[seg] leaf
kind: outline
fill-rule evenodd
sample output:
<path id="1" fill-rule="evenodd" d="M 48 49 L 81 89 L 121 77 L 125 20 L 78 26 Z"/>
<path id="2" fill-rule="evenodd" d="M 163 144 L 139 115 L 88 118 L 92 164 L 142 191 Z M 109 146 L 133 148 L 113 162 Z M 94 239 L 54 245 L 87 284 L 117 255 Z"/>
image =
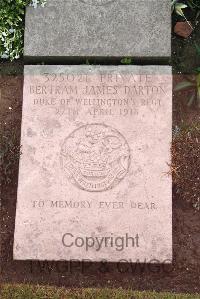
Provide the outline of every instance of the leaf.
<path id="1" fill-rule="evenodd" d="M 178 0 L 172 0 L 171 3 L 171 12 L 173 13 L 175 6 L 175 5 Z"/>
<path id="2" fill-rule="evenodd" d="M 200 10 L 198 12 L 197 10 L 196 18 L 196 22 L 199 17 L 200 15 Z"/>
<path id="3" fill-rule="evenodd" d="M 199 109 L 200 107 L 200 89 L 199 92 L 197 94 L 197 103 Z"/>
<path id="4" fill-rule="evenodd" d="M 189 7 L 185 4 L 181 3 L 176 3 L 175 6 L 175 12 L 179 15 L 185 18 L 185 16 L 183 12 L 183 9 Z"/>
<path id="5" fill-rule="evenodd" d="M 190 22 L 182 21 L 178 21 L 175 26 L 174 29 L 174 33 L 175 33 L 180 36 L 184 38 L 188 38 L 191 34 L 193 31 L 191 26 L 192 25 L 188 23 Z"/>
<path id="6" fill-rule="evenodd" d="M 187 106 L 189 106 L 190 107 L 193 103 L 195 99 L 195 93 L 193 93 L 188 101 Z"/>
<path id="7" fill-rule="evenodd" d="M 178 3 L 176 4 L 175 5 L 175 11 L 176 13 L 184 18 L 188 24 L 192 29 L 193 31 L 194 29 L 189 21 L 188 21 L 183 12 L 183 9 L 188 7 L 186 4 L 182 3 Z"/>
<path id="8" fill-rule="evenodd" d="M 198 54 L 199 56 L 200 54 L 200 46 L 196 44 L 198 43 L 195 42 L 195 47 Z"/>
<path id="9" fill-rule="evenodd" d="M 132 62 L 132 58 L 124 57 L 126 58 L 121 59 L 121 63 L 124 64 L 131 64 Z"/>
<path id="10" fill-rule="evenodd" d="M 188 0 L 187 2 L 189 7 L 193 10 L 194 8 L 194 6 L 193 6 L 191 1 Z"/>
<path id="11" fill-rule="evenodd" d="M 198 74 L 197 77 L 196 82 L 197 80 L 197 88 L 200 88 L 200 74 Z"/>
<path id="12" fill-rule="evenodd" d="M 171 6 L 174 6 L 178 0 L 172 0 L 171 2 Z"/>
<path id="13" fill-rule="evenodd" d="M 194 83 L 187 81 L 183 81 L 179 83 L 178 83 L 174 89 L 174 91 L 180 91 L 190 87 L 194 87 L 195 86 Z"/>

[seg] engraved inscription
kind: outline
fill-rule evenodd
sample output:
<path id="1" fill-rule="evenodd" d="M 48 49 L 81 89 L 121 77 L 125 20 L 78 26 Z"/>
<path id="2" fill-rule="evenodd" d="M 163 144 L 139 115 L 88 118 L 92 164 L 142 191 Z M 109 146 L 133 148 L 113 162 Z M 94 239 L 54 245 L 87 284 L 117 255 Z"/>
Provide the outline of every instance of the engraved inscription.
<path id="1" fill-rule="evenodd" d="M 99 192 L 111 189 L 119 183 L 127 174 L 130 162 L 130 149 L 128 144 L 124 137 L 116 130 L 104 124 L 97 124 L 96 123 L 82 126 L 71 133 L 65 140 L 62 146 L 61 153 L 61 164 L 65 174 L 67 174 L 68 179 L 78 188 L 91 192 Z"/>

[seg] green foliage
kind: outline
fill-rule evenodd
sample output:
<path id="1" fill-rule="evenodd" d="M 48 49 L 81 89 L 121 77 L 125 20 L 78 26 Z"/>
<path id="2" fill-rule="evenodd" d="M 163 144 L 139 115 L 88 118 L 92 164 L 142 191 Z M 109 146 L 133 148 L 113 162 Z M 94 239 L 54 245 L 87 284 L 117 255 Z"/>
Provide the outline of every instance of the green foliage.
<path id="1" fill-rule="evenodd" d="M 172 11 L 173 11 L 177 12 L 175 13 L 185 18 L 185 16 L 183 12 L 183 9 L 188 7 L 186 4 L 182 3 L 178 3 L 177 0 L 173 1 L 172 1 L 171 7 L 172 5 Z"/>
<path id="2" fill-rule="evenodd" d="M 196 74 L 191 76 L 190 76 L 186 78 L 186 80 L 179 83 L 177 85 L 175 88 L 175 91 L 180 91 L 189 90 L 191 91 L 191 95 L 189 99 L 188 100 L 188 106 L 191 106 L 196 104 L 199 109 L 200 107 L 200 67 L 199 67 L 195 69 Z M 195 47 L 198 55 L 200 56 L 200 46 L 195 43 Z"/>
<path id="3" fill-rule="evenodd" d="M 181 16 L 185 18 L 185 16 L 183 12 L 183 8 L 184 9 L 188 7 L 185 3 L 181 3 L 177 0 L 173 0 L 171 1 L 171 5 L 172 13 L 174 10 L 176 14 Z"/>
<path id="4" fill-rule="evenodd" d="M 200 14 L 200 0 L 183 0 L 183 2 L 180 2 L 180 0 L 171 0 L 171 9 L 172 13 L 174 12 L 179 16 L 180 16 L 184 19 L 185 19 L 189 26 L 193 29 L 194 29 L 191 24 L 186 17 L 184 11 L 184 9 L 189 8 L 194 11 L 196 12 L 196 21 Z"/>
<path id="5" fill-rule="evenodd" d="M 193 9 L 200 9 L 200 0 L 187 0 L 188 5 Z"/>
<path id="6" fill-rule="evenodd" d="M 174 12 L 178 15 L 185 19 L 189 26 L 193 29 L 192 25 L 191 24 L 187 19 L 184 13 L 184 9 L 189 7 L 187 6 L 189 5 L 184 4 L 186 3 L 181 3 L 177 0 L 172 0 L 171 3 L 171 7 L 172 13 Z"/>
<path id="7" fill-rule="evenodd" d="M 198 55 L 200 56 L 200 46 L 198 45 L 196 44 L 198 43 L 195 43 L 195 47 Z"/>
<path id="8" fill-rule="evenodd" d="M 24 22 L 25 8 L 28 4 L 36 8 L 38 4 L 44 5 L 47 0 L 1 0 L 0 3 L 0 58 L 5 59 L 10 59 L 11 61 L 20 57 L 23 53 L 23 48 L 24 26 Z"/>
<path id="9" fill-rule="evenodd" d="M 126 65 L 132 64 L 132 58 L 126 57 L 122 59 L 121 58 L 121 63 L 123 64 L 127 64 Z"/>
<path id="10" fill-rule="evenodd" d="M 175 91 L 179 92 L 178 91 L 190 90 L 191 94 L 189 99 L 188 100 L 187 105 L 189 106 L 196 105 L 199 109 L 200 107 L 200 72 L 190 77 L 186 78 L 186 80 L 181 82 L 176 85 L 175 90 Z"/>
<path id="11" fill-rule="evenodd" d="M 200 0 L 187 0 L 183 1 L 183 3 L 178 0 L 171 0 L 172 13 L 175 10 L 176 13 L 183 16 L 182 13 L 183 11 L 181 10 L 187 7 L 190 7 L 192 9 L 198 9 L 196 10 L 200 9 Z"/>

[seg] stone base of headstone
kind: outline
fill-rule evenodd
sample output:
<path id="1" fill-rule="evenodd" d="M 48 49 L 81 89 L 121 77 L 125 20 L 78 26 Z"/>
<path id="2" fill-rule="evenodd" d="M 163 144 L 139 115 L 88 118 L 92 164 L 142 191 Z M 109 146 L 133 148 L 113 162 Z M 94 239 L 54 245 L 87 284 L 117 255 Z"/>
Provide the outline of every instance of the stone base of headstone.
<path id="1" fill-rule="evenodd" d="M 41 7 L 35 9 L 32 7 L 27 8 L 26 18 L 25 39 L 25 45 L 24 54 L 27 59 L 39 59 L 47 61 L 53 60 L 56 61 L 61 57 L 62 61 L 66 58 L 70 59 L 75 58 L 76 60 L 87 57 L 93 58 L 130 57 L 145 59 L 146 58 L 169 58 L 171 55 L 171 9 L 169 0 L 70 0 L 48 0 L 45 8 Z"/>

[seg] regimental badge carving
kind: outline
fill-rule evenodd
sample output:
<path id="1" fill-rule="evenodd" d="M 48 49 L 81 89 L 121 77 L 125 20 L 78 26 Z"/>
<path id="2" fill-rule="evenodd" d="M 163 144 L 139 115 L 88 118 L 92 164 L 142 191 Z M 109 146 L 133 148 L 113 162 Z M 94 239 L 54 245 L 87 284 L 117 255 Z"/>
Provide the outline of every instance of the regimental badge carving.
<path id="1" fill-rule="evenodd" d="M 80 127 L 71 133 L 65 140 L 61 149 L 61 164 L 64 172 L 69 180 L 78 188 L 91 192 L 99 192 L 111 189 L 117 185 L 127 174 L 130 162 L 130 149 L 128 143 L 121 133 L 114 129 L 104 124 L 89 124 Z"/>
<path id="2" fill-rule="evenodd" d="M 103 6 L 104 5 L 109 4 L 116 1 L 117 0 L 79 0 L 82 2 L 89 5 L 99 6 Z"/>

